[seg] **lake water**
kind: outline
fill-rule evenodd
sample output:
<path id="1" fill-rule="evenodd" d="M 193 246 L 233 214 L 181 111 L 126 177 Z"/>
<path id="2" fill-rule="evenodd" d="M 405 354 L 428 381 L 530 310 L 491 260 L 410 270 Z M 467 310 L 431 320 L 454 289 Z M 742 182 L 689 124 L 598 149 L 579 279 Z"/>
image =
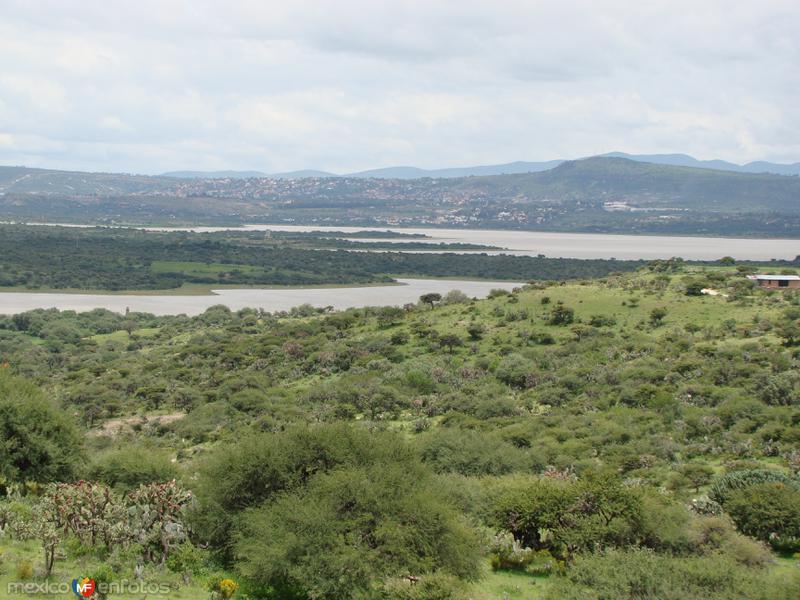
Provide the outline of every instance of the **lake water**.
<path id="1" fill-rule="evenodd" d="M 512 289 L 521 283 L 504 282 L 410 279 L 398 279 L 399 285 L 377 286 L 353 288 L 260 289 L 227 289 L 215 291 L 215 295 L 199 296 L 159 295 L 119 295 L 0 292 L 0 314 L 13 314 L 39 308 L 54 308 L 83 312 L 102 307 L 123 314 L 128 307 L 131 311 L 167 315 L 181 314 L 194 315 L 200 314 L 213 305 L 223 304 L 234 310 L 250 307 L 263 309 L 270 312 L 284 310 L 307 303 L 317 307 L 332 306 L 337 309 L 368 306 L 401 305 L 417 301 L 423 293 L 439 293 L 443 295 L 449 291 L 457 289 L 472 297 L 483 298 L 492 288 Z"/>
<path id="2" fill-rule="evenodd" d="M 578 258 L 584 259 L 595 258 L 642 259 L 648 260 L 678 256 L 691 260 L 715 260 L 727 256 L 745 260 L 793 259 L 800 254 L 800 240 L 782 239 L 747 239 L 739 238 L 675 236 L 645 236 L 494 230 L 448 229 L 430 228 L 389 228 L 393 232 L 429 235 L 427 240 L 417 239 L 388 238 L 382 241 L 401 243 L 407 241 L 437 243 L 471 243 L 503 248 L 506 254 L 533 255 L 543 254 L 549 257 Z M 246 225 L 244 229 L 256 231 L 261 230 L 285 231 L 292 232 L 321 231 L 351 233 L 359 231 L 386 231 L 388 228 L 294 226 L 288 225 Z M 373 239 L 362 239 L 358 241 L 376 241 Z"/>
<path id="3" fill-rule="evenodd" d="M 427 235 L 427 239 L 381 238 L 388 242 L 467 243 L 498 247 L 504 250 L 487 251 L 487 254 L 542 255 L 550 257 L 581 258 L 653 259 L 677 256 L 694 260 L 715 260 L 725 256 L 749 260 L 793 259 L 800 254 L 800 240 L 617 235 L 429 228 L 377 228 L 326 226 L 259 225 L 241 227 L 145 228 L 154 231 L 186 231 L 211 232 L 228 230 L 305 232 L 310 231 L 341 232 L 343 237 L 359 231 L 396 232 Z M 487 282 L 411 279 L 402 279 L 403 285 L 350 288 L 284 289 L 225 289 L 208 296 L 170 296 L 15 293 L 0 293 L 0 314 L 11 314 L 37 308 L 55 308 L 83 311 L 101 307 L 122 313 L 127 309 L 158 314 L 199 314 L 214 304 L 224 304 L 235 310 L 247 307 L 261 308 L 268 311 L 286 310 L 307 302 L 318 307 L 332 306 L 337 309 L 375 305 L 400 305 L 417 300 L 420 295 L 430 292 L 444 293 L 457 288 L 470 296 L 483 297 L 493 288 L 509 289 L 517 284 L 506 282 Z M 372 238 L 359 241 L 376 241 Z"/>
<path id="4" fill-rule="evenodd" d="M 588 234 L 503 230 L 486 230 L 431 228 L 361 227 L 298 225 L 269 225 L 259 224 L 240 227 L 211 227 L 201 226 L 188 228 L 150 227 L 145 229 L 152 231 L 180 231 L 213 232 L 230 230 L 304 232 L 313 231 L 351 233 L 362 231 L 384 232 L 388 230 L 395 232 L 427 235 L 427 239 L 392 238 L 380 239 L 385 242 L 470 243 L 502 248 L 505 254 L 524 255 L 587 259 L 594 258 L 640 259 L 647 260 L 677 256 L 690 260 L 715 260 L 729 255 L 737 259 L 765 261 L 773 259 L 793 259 L 800 254 L 800 240 L 678 236 Z M 376 238 L 362 238 L 357 241 L 376 241 Z M 84 225 L 66 225 L 70 227 L 87 227 Z M 500 251 L 487 251 L 488 254 L 496 254 Z M 57 225 L 46 223 L 38 223 L 42 225 Z"/>

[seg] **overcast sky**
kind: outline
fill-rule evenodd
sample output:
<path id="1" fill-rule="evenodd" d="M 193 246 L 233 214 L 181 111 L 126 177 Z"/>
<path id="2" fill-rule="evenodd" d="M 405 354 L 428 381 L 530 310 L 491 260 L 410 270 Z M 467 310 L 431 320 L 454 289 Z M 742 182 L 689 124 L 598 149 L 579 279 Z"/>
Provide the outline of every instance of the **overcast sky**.
<path id="1" fill-rule="evenodd" d="M 179 169 L 255 169 L 272 172 L 312 167 L 340 172 L 393 165 L 412 165 L 429 168 L 577 157 L 617 150 L 635 153 L 682 152 L 706 159 L 800 161 L 800 8 L 798 0 L 636 1 L 378 0 L 228 0 L 222 1 L 0 0 L 0 164 L 148 173 Z"/>

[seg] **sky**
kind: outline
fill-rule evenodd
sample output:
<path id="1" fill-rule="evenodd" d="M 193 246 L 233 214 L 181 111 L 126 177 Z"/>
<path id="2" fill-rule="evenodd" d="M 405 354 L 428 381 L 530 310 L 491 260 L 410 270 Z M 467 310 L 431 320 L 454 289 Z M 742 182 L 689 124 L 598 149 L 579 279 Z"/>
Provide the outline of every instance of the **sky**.
<path id="1" fill-rule="evenodd" d="M 613 1 L 463 0 L 291 0 L 136 0 L 0 0 L 0 164 L 82 170 L 157 173 L 172 170 L 253 169 L 271 173 L 312 167 L 340 173 L 396 165 L 435 168 L 587 156 L 612 151 L 636 153 L 682 152 L 704 159 L 719 158 L 739 163 L 755 160 L 800 162 L 800 2 L 776 0 Z"/>

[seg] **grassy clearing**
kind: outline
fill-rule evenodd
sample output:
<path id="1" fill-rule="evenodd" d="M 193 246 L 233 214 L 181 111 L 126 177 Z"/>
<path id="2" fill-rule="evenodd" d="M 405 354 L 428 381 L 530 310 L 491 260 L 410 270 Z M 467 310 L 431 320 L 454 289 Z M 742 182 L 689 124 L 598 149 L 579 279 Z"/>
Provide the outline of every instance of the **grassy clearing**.
<path id="1" fill-rule="evenodd" d="M 195 277 L 218 276 L 221 274 L 234 272 L 245 273 L 252 273 L 264 270 L 251 265 L 236 264 L 214 263 L 170 261 L 156 261 L 151 264 L 151 271 L 155 273 L 181 273 L 186 275 Z"/>
<path id="2" fill-rule="evenodd" d="M 100 344 L 111 342 L 118 342 L 125 343 L 129 341 L 131 337 L 126 331 L 121 330 L 106 334 L 99 334 L 89 337 L 94 341 Z M 150 338 L 156 336 L 159 332 L 159 328 L 143 328 L 133 331 L 133 335 L 142 338 Z"/>
<path id="3" fill-rule="evenodd" d="M 484 578 L 474 584 L 471 590 L 471 600 L 541 600 L 551 584 L 548 577 L 535 577 L 522 572 L 506 571 L 488 571 Z"/>

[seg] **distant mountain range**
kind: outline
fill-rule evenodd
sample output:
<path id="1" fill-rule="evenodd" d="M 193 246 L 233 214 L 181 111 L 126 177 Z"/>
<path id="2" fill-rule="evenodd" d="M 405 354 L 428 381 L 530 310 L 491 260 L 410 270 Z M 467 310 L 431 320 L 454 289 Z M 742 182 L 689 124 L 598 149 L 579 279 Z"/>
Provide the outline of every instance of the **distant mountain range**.
<path id="1" fill-rule="evenodd" d="M 183 179 L 195 179 L 199 178 L 206 179 L 234 178 L 236 179 L 259 178 L 268 177 L 268 174 L 258 171 L 247 171 L 224 170 L 220 171 L 172 171 L 161 174 L 162 177 L 169 177 Z"/>
<path id="2" fill-rule="evenodd" d="M 287 172 L 273 173 L 269 174 L 257 171 L 174 171 L 161 174 L 160 176 L 187 179 L 201 178 L 205 179 L 224 178 L 239 179 L 257 177 L 267 177 L 277 179 L 290 179 L 340 177 L 364 178 L 405 179 L 434 178 L 450 178 L 539 172 L 553 168 L 565 161 L 553 160 L 540 162 L 516 162 L 497 165 L 435 169 L 425 169 L 409 166 L 388 167 L 344 174 L 340 174 L 319 170 L 309 169 Z"/>
<path id="3" fill-rule="evenodd" d="M 552 169 L 567 161 L 561 159 L 547 161 L 533 162 L 520 161 L 495 165 L 490 165 L 436 169 L 426 169 L 410 166 L 396 166 L 343 174 L 338 174 L 326 171 L 310 169 L 270 174 L 258 171 L 177 171 L 162 173 L 163 177 L 186 178 L 241 178 L 268 177 L 278 179 L 291 179 L 337 177 L 399 179 L 440 178 L 451 178 L 540 172 Z M 741 165 L 721 160 L 699 160 L 685 154 L 661 154 L 639 155 L 615 152 L 599 155 L 603 157 L 624 158 L 633 161 L 675 166 L 680 166 L 746 173 L 768 173 L 791 176 L 800 175 L 800 163 L 785 164 L 757 161 Z"/>
<path id="4" fill-rule="evenodd" d="M 699 160 L 685 154 L 668 154 L 634 155 L 618 152 L 611 152 L 601 156 L 608 157 L 625 158 L 634 161 L 676 166 L 681 166 L 739 172 L 748 173 L 768 173 L 793 176 L 800 175 L 800 162 L 788 164 L 783 164 L 760 161 L 751 162 L 741 165 L 721 160 Z"/>

